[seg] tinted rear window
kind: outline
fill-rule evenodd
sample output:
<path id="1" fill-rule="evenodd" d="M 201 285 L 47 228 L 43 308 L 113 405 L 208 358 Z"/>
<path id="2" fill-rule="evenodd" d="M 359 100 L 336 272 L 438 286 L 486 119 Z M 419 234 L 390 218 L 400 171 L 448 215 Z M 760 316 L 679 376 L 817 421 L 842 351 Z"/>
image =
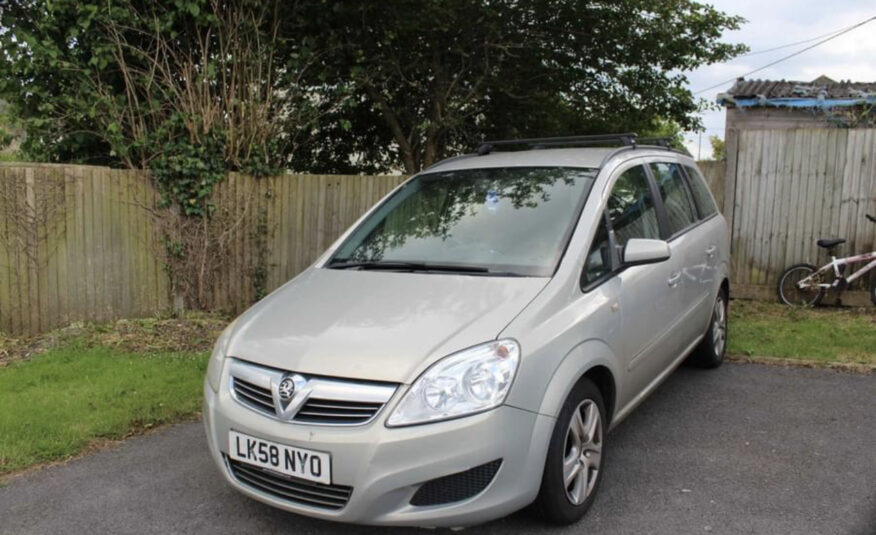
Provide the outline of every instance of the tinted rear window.
<path id="1" fill-rule="evenodd" d="M 697 168 L 690 166 L 685 166 L 687 173 L 694 201 L 700 217 L 704 219 L 714 214 L 718 211 L 707 184 L 702 175 Z"/>
<path id="2" fill-rule="evenodd" d="M 650 165 L 663 201 L 669 227 L 670 236 L 674 235 L 696 222 L 698 218 L 691 201 L 687 184 L 678 163 L 651 163 Z"/>

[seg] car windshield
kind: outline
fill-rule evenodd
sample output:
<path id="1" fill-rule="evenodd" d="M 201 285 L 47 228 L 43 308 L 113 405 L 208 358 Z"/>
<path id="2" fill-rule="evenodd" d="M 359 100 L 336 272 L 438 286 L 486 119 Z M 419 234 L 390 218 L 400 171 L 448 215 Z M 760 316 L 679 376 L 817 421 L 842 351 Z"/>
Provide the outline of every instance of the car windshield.
<path id="1" fill-rule="evenodd" d="M 341 269 L 377 269 L 515 276 L 552 276 L 598 170 L 588 168 L 514 167 L 473 169 L 422 174 L 407 182 L 360 224 L 337 250 L 327 267 Z"/>

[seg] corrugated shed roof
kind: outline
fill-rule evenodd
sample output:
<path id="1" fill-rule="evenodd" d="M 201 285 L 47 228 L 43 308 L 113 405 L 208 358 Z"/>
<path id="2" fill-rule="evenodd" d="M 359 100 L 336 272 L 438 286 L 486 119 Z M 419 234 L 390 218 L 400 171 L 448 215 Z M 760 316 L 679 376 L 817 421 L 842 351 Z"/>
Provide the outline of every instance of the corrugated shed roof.
<path id="1" fill-rule="evenodd" d="M 795 81 L 751 80 L 739 79 L 725 94 L 738 98 L 801 98 L 840 99 L 865 99 L 872 96 L 876 96 L 876 82 L 867 82 L 835 81 L 825 76 L 821 76 L 810 82 Z"/>

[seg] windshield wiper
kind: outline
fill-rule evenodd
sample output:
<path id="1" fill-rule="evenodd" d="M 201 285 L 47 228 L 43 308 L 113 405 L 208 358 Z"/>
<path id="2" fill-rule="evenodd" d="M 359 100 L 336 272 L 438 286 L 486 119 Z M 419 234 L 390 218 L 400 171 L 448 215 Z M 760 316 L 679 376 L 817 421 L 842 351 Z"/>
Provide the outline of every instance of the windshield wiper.
<path id="1" fill-rule="evenodd" d="M 487 267 L 453 264 L 429 263 L 425 262 L 389 261 L 367 261 L 357 262 L 333 261 L 327 266 L 332 269 L 384 270 L 393 270 L 415 272 L 435 272 L 458 273 L 485 274 L 492 274 Z"/>

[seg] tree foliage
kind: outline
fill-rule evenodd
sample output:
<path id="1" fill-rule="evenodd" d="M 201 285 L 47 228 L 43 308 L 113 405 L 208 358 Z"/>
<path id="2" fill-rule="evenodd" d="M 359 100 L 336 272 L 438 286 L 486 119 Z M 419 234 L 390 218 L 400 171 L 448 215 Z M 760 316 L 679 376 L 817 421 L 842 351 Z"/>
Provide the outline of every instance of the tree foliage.
<path id="1" fill-rule="evenodd" d="M 0 95 L 10 102 L 25 131 L 24 152 L 38 160 L 107 164 L 152 169 L 170 200 L 178 202 L 188 214 L 205 214 L 213 185 L 230 170 L 242 170 L 260 175 L 285 164 L 287 131 L 298 117 L 290 102 L 307 103 L 295 95 L 296 84 L 289 84 L 288 73 L 297 74 L 289 40 L 279 34 L 279 24 L 294 6 L 277 0 L 182 0 L 164 1 L 118 0 L 109 2 L 96 0 L 8 0 L 0 13 L 0 43 L 5 51 L 0 61 Z"/>
<path id="2" fill-rule="evenodd" d="M 720 161 L 725 159 L 726 155 L 726 150 L 725 141 L 716 135 L 713 135 L 708 138 L 712 148 L 712 159 Z"/>
<path id="3" fill-rule="evenodd" d="M 341 95 L 344 103 L 310 132 L 311 142 L 298 147 L 295 163 L 311 169 L 333 170 L 332 165 L 350 166 L 349 154 L 368 166 L 379 168 L 400 163 L 407 172 L 415 172 L 445 156 L 472 146 L 478 139 L 633 130 L 642 131 L 660 128 L 659 121 L 671 121 L 688 130 L 701 126 L 694 115 L 698 104 L 686 86 L 683 71 L 732 57 L 745 47 L 720 42 L 722 31 L 737 28 L 742 19 L 723 14 L 710 6 L 689 0 L 627 0 L 597 3 L 580 0 L 392 0 L 380 2 L 341 1 L 309 4 L 308 17 L 320 31 L 313 37 L 321 48 L 332 51 L 306 81 L 315 93 Z"/>
<path id="4" fill-rule="evenodd" d="M 303 171 L 342 172 L 416 171 L 487 138 L 574 134 L 623 130 L 656 131 L 670 123 L 684 129 L 698 128 L 697 101 L 685 87 L 685 70 L 728 59 L 745 48 L 721 42 L 722 31 L 737 28 L 741 20 L 693 0 L 619 0 L 611 2 L 572 0 L 385 0 L 376 3 L 344 0 L 5 0 L 0 5 L 0 98 L 7 101 L 26 135 L 22 150 L 31 158 L 47 161 L 92 163 L 150 168 L 188 213 L 205 213 L 212 186 L 229 169 L 263 173 L 282 167 Z"/>
<path id="5" fill-rule="evenodd" d="M 651 121 L 651 125 L 639 130 L 642 138 L 659 138 L 667 140 L 670 146 L 678 150 L 687 152 L 684 142 L 683 129 L 677 122 L 657 117 Z"/>

